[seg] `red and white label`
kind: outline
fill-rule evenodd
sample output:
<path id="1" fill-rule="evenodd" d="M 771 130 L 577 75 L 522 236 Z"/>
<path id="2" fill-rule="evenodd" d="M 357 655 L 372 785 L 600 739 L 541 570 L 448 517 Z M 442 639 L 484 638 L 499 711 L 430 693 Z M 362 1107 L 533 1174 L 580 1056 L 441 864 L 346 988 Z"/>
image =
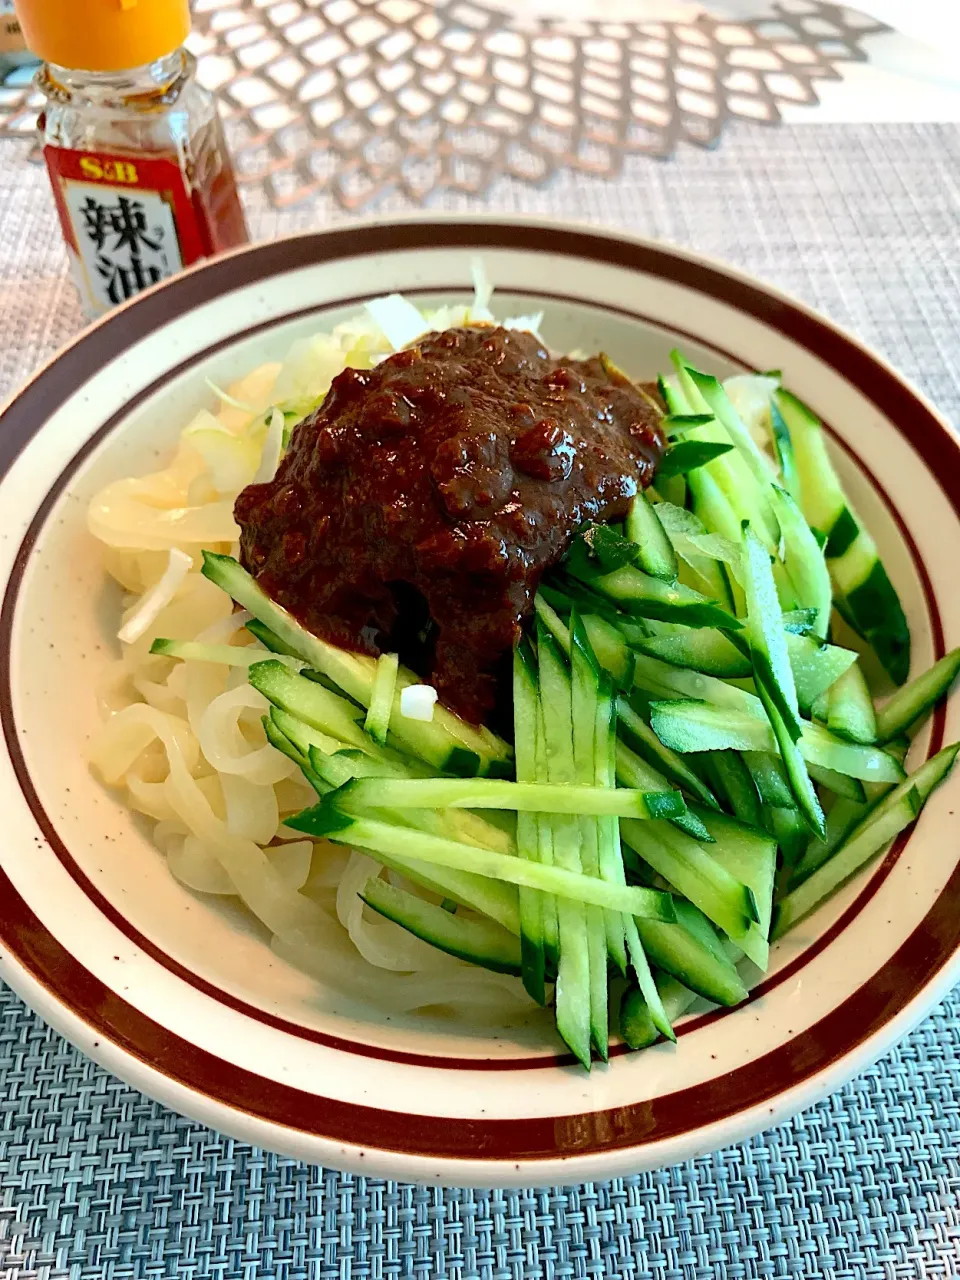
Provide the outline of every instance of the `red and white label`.
<path id="1" fill-rule="evenodd" d="M 77 284 L 88 310 L 97 313 L 123 302 L 207 254 L 203 233 L 177 161 L 170 157 L 120 156 L 47 147 L 45 153 L 65 239 L 71 254 Z"/>

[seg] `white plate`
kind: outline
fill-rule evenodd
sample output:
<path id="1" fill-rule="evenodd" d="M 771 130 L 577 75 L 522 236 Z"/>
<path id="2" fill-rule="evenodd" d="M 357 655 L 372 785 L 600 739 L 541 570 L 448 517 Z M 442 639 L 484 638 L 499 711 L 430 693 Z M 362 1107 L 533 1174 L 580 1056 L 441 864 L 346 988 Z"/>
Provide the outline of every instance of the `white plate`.
<path id="1" fill-rule="evenodd" d="M 2 974 L 48 1021 L 105 1067 L 175 1109 L 244 1139 L 300 1158 L 402 1179 L 460 1184 L 542 1184 L 601 1178 L 676 1161 L 747 1136 L 813 1102 L 877 1057 L 924 1014 L 960 975 L 960 871 L 952 816 L 960 796 L 960 777 L 936 792 L 914 830 L 880 862 L 774 949 L 772 968 L 747 1005 L 686 1018 L 676 1045 L 614 1056 L 588 1076 L 559 1053 L 543 1013 L 496 1039 L 471 1035 L 468 1026 L 376 1017 L 273 958 L 259 929 L 244 914 L 193 895 L 174 882 L 138 821 L 88 774 L 84 751 L 97 716 L 92 689 L 114 649 L 118 600 L 105 586 L 98 551 L 85 529 L 85 500 L 106 480 L 154 467 L 190 413 L 210 400 L 204 376 L 223 384 L 258 362 L 284 353 L 293 337 L 330 325 L 368 297 L 395 289 L 445 300 L 468 293 L 470 258 L 482 254 L 504 312 L 545 308 L 544 333 L 552 347 L 602 349 L 638 377 L 663 369 L 674 344 L 717 373 L 774 366 L 829 425 L 836 460 L 904 601 L 913 632 L 915 670 L 960 642 L 960 597 L 956 591 L 960 449 L 941 419 L 879 359 L 804 307 L 732 271 L 664 246 L 547 223 L 434 219 L 355 227 L 261 245 L 191 271 L 103 320 L 40 372 L 3 413 L 0 423 L 0 711 L 7 748 L 0 761 L 4 832 L 0 857 Z M 939 712 L 913 749 L 912 762 L 960 734 L 960 703 Z"/>

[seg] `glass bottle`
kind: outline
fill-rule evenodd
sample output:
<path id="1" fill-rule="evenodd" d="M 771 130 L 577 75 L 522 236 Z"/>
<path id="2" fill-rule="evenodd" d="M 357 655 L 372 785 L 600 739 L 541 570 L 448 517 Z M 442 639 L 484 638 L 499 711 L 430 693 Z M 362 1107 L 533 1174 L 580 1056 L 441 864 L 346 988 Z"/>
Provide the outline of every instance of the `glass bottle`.
<path id="1" fill-rule="evenodd" d="M 28 45 L 44 59 L 36 80 L 47 101 L 39 123 L 46 161 L 77 286 L 88 313 L 96 315 L 200 259 L 247 242 L 247 231 L 220 119 L 212 95 L 197 82 L 195 58 L 181 45 L 189 30 L 188 0 L 83 0 L 82 22 L 76 0 L 15 0 Z"/>

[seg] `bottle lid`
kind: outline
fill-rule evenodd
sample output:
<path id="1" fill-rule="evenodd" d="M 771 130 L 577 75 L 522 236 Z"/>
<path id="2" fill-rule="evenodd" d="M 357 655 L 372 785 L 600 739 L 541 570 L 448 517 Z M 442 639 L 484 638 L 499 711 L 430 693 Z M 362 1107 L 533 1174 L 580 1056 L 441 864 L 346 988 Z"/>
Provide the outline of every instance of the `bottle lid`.
<path id="1" fill-rule="evenodd" d="M 189 0 L 13 0 L 28 48 L 40 59 L 66 68 L 96 72 L 118 71 L 145 65 L 172 52 L 183 43 L 190 30 Z"/>

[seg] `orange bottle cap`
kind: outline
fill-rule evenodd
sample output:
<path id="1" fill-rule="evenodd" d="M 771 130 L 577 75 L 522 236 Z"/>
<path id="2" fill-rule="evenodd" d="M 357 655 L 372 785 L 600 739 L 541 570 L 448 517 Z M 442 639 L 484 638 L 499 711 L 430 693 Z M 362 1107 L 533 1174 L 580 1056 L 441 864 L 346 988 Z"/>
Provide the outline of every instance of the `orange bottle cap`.
<path id="1" fill-rule="evenodd" d="M 189 0 L 13 0 L 28 48 L 42 60 L 76 70 L 110 72 L 146 65 L 170 53 L 183 43 L 190 30 Z"/>

